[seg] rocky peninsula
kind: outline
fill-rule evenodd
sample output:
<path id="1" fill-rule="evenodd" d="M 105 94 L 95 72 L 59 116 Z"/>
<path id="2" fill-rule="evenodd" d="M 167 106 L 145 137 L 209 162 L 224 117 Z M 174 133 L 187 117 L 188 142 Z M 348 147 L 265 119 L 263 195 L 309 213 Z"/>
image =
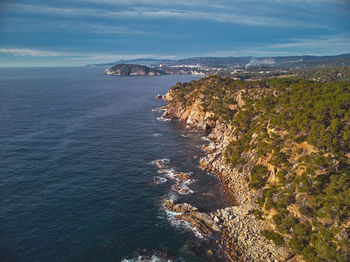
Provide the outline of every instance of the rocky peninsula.
<path id="1" fill-rule="evenodd" d="M 167 75 L 164 71 L 157 69 L 141 65 L 133 64 L 117 64 L 105 70 L 106 75 L 128 76 L 152 76 Z"/>
<path id="2" fill-rule="evenodd" d="M 338 177 L 332 179 L 345 179 L 346 173 L 339 165 L 340 160 L 348 168 L 349 155 L 332 155 L 320 146 L 321 141 L 314 139 L 310 133 L 302 127 L 292 132 L 288 125 L 296 125 L 298 121 L 306 121 L 293 116 L 298 111 L 293 111 L 294 104 L 289 104 L 290 100 L 296 100 L 292 97 L 310 91 L 318 92 L 326 86 L 324 84 L 294 80 L 278 80 L 247 82 L 235 81 L 231 79 L 212 76 L 188 83 L 177 83 L 163 98 L 169 103 L 162 117 L 170 119 L 178 119 L 185 122 L 188 128 L 199 128 L 207 131 L 210 142 L 204 149 L 207 155 L 199 161 L 201 168 L 215 173 L 221 178 L 223 186 L 234 198 L 236 205 L 208 213 L 199 212 L 197 208 L 185 203 L 178 204 L 171 200 L 165 201 L 164 206 L 169 211 L 178 212 L 176 218 L 191 223 L 202 236 L 218 236 L 217 243 L 228 261 L 319 261 L 346 261 L 346 245 L 349 220 L 347 216 L 335 218 L 334 213 L 330 214 L 325 203 L 322 207 L 314 203 L 315 199 L 331 197 L 322 191 L 317 191 L 316 186 L 324 188 L 334 187 L 328 180 L 322 185 L 316 184 L 321 175 L 330 177 L 334 169 L 338 169 Z M 346 107 L 347 102 L 334 93 L 339 92 L 345 95 L 350 89 L 350 83 L 338 83 L 338 89 L 330 86 L 327 95 L 339 102 L 334 106 L 339 110 Z M 323 103 L 307 97 L 305 101 L 299 97 L 299 106 L 306 106 L 306 103 L 315 103 L 315 107 L 322 107 Z M 338 217 L 348 210 L 347 202 L 340 200 Z M 330 148 L 343 147 L 342 143 L 328 146 Z M 334 166 L 326 165 L 324 161 L 330 161 Z M 348 120 L 338 120 L 343 124 Z M 319 158 L 318 162 L 309 159 Z M 339 128 L 336 132 L 345 132 Z M 322 208 L 322 214 L 318 213 Z"/>

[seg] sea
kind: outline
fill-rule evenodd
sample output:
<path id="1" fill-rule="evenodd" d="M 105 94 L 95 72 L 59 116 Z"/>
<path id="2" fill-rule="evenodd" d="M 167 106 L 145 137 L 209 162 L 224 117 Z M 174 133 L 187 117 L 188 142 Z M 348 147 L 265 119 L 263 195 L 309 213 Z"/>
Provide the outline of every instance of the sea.
<path id="1" fill-rule="evenodd" d="M 179 121 L 166 121 L 160 118 L 163 110 L 158 108 L 167 105 L 163 100 L 154 98 L 158 94 L 165 94 L 169 88 L 178 82 L 187 82 L 199 78 L 191 75 L 177 75 L 148 77 L 136 76 L 106 76 L 102 67 L 67 67 L 63 68 L 0 68 L 0 261 L 6 262 L 119 261 L 206 261 L 198 247 L 203 239 L 187 224 L 174 220 L 173 215 L 162 209 L 162 203 L 167 199 L 191 203 L 204 212 L 227 206 L 228 201 L 222 191 L 219 179 L 214 175 L 199 169 L 199 158 L 204 156 L 202 145 L 207 143 L 204 131 L 189 129 Z M 171 174 L 175 171 L 191 174 L 191 183 L 186 184 L 183 192 L 172 190 L 175 182 Z M 160 170 L 155 160 L 164 164 L 164 169 Z"/>

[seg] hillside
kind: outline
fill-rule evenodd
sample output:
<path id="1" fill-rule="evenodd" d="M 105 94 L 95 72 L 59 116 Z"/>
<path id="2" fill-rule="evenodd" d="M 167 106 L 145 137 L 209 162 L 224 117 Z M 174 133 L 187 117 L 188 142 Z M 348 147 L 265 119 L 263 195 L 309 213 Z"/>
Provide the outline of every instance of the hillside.
<path id="1" fill-rule="evenodd" d="M 217 173 L 222 179 L 227 190 L 234 195 L 239 212 L 234 208 L 229 209 L 231 216 L 224 215 L 224 211 L 217 212 L 215 216 L 223 232 L 229 232 L 225 245 L 232 249 L 237 244 L 244 254 L 243 261 L 285 261 L 289 255 L 281 256 L 281 252 L 276 252 L 278 247 L 286 247 L 294 257 L 295 261 L 348 261 L 350 224 L 350 150 L 349 146 L 350 132 L 350 82 L 331 82 L 323 83 L 315 81 L 292 79 L 273 79 L 245 82 L 214 76 L 187 83 L 179 83 L 170 89 L 166 96 L 168 107 L 163 117 L 185 121 L 189 126 L 201 128 L 208 131 L 208 138 L 212 141 L 205 148 L 208 155 L 200 161 L 202 168 Z M 235 222 L 238 218 L 252 225 L 246 231 L 243 225 Z M 275 247 L 268 247 L 258 234 L 273 242 Z"/>
<path id="2" fill-rule="evenodd" d="M 156 76 L 163 75 L 167 74 L 164 71 L 152 68 L 145 66 L 133 64 L 116 64 L 105 71 L 107 75 L 129 76 Z"/>
<path id="3" fill-rule="evenodd" d="M 216 67 L 238 66 L 240 67 L 259 66 L 285 68 L 306 68 L 315 66 L 328 65 L 338 66 L 341 65 L 350 65 L 350 54 L 340 54 L 342 55 L 328 56 L 310 56 L 306 55 L 302 56 L 282 56 L 260 57 L 245 56 L 239 57 L 195 57 L 180 59 L 150 59 L 146 58 L 142 59 L 124 60 L 109 63 L 97 64 L 91 64 L 87 66 L 111 66 L 115 64 L 138 64 L 157 67 L 161 64 L 166 67 L 169 66 L 196 65 Z"/>

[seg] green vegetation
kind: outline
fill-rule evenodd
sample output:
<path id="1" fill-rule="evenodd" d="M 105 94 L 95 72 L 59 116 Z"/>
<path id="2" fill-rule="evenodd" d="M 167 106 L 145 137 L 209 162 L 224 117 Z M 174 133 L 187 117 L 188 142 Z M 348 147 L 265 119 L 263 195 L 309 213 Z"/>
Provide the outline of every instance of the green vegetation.
<path id="1" fill-rule="evenodd" d="M 266 230 L 263 230 L 262 233 L 263 236 L 270 240 L 272 240 L 276 243 L 275 244 L 279 245 L 283 245 L 285 242 L 284 243 L 284 238 L 279 234 L 275 232 Z"/>
<path id="2" fill-rule="evenodd" d="M 254 188 L 256 189 L 261 188 L 265 185 L 267 176 L 267 171 L 268 173 L 267 167 L 266 167 L 262 165 L 255 165 L 251 171 L 249 187 Z"/>
<path id="3" fill-rule="evenodd" d="M 298 70 L 293 70 L 293 73 L 297 75 L 300 78 L 306 79 L 317 80 L 322 82 L 333 81 L 350 81 L 350 66 L 348 65 L 344 65 L 342 66 L 326 66 L 316 67 Z"/>
<path id="4" fill-rule="evenodd" d="M 350 244 L 347 237 L 350 233 L 349 225 L 350 205 L 350 167 L 349 163 L 350 149 L 350 82 L 328 82 L 283 78 L 276 78 L 245 82 L 217 76 L 213 76 L 189 83 L 177 84 L 172 90 L 175 100 L 181 102 L 183 106 L 189 106 L 197 100 L 201 101 L 204 111 L 213 113 L 213 119 L 225 122 L 233 127 L 231 136 L 235 137 L 225 150 L 227 162 L 239 170 L 249 168 L 250 173 L 248 181 L 249 187 L 262 193 L 257 201 L 261 209 L 253 212 L 257 217 L 262 218 L 274 209 L 273 222 L 279 232 L 263 231 L 264 236 L 282 245 L 284 239 L 289 247 L 308 261 L 346 261 L 350 250 Z M 256 163 L 258 159 L 265 159 L 265 162 Z M 273 166 L 274 172 L 268 172 Z M 275 179 L 269 179 L 274 173 Z M 270 166 L 268 171 L 267 165 L 266 161 Z"/>

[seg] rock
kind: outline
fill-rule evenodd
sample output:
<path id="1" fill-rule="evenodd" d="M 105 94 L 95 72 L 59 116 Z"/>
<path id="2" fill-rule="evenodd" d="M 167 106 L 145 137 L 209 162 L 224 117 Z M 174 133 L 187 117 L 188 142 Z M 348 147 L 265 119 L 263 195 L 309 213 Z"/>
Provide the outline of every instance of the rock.
<path id="1" fill-rule="evenodd" d="M 217 223 L 219 223 L 219 219 L 216 215 L 214 218 L 214 222 Z"/>
<path id="2" fill-rule="evenodd" d="M 222 211 L 222 216 L 227 220 L 228 220 L 230 216 L 230 212 L 229 211 L 225 209 L 225 210 Z"/>
<path id="3" fill-rule="evenodd" d="M 159 99 L 163 98 L 163 96 L 159 94 L 158 95 L 154 97 L 157 99 Z"/>
<path id="4" fill-rule="evenodd" d="M 219 232 L 221 232 L 221 228 L 219 227 L 217 223 L 214 223 L 212 227 L 213 230 Z"/>
<path id="5" fill-rule="evenodd" d="M 166 200 L 163 204 L 164 207 L 171 208 L 174 206 L 174 201 L 170 199 Z"/>
<path id="6" fill-rule="evenodd" d="M 212 224 L 213 226 L 214 222 L 208 214 L 203 213 L 199 212 L 195 212 L 194 214 L 193 212 L 193 215 L 207 224 L 211 226 Z"/>
<path id="7" fill-rule="evenodd" d="M 182 180 L 188 180 L 192 177 L 188 174 L 186 173 L 178 173 L 177 175 L 176 173 L 176 178 Z"/>

